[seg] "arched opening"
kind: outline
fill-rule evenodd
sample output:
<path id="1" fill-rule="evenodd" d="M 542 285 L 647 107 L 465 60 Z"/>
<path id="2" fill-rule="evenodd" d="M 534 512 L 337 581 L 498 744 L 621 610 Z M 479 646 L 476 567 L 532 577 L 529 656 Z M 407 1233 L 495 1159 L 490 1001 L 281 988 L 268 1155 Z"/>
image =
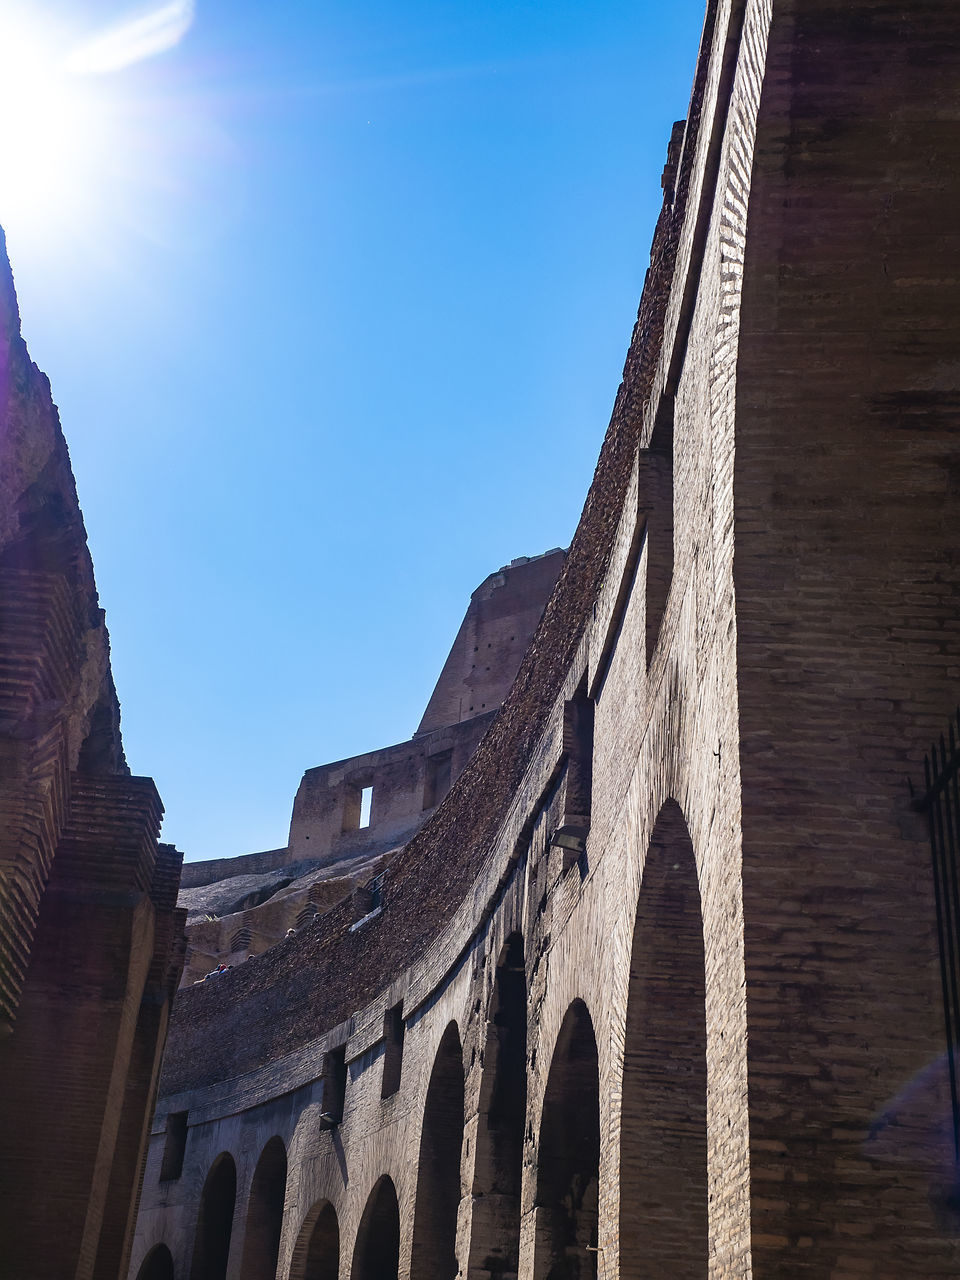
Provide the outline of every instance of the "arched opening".
<path id="1" fill-rule="evenodd" d="M 287 1170 L 286 1150 L 282 1139 L 274 1137 L 264 1147 L 253 1175 L 249 1200 L 240 1276 L 242 1280 L 273 1280 L 276 1274 L 283 1217 Z"/>
<path id="2" fill-rule="evenodd" d="M 509 938 L 501 954 L 496 973 L 496 987 L 485 1041 L 476 1143 L 469 1279 L 491 1277 L 501 1280 L 517 1275 L 519 1260 L 520 1199 L 526 1100 L 527 990 L 522 936 L 515 934 Z"/>
<path id="3" fill-rule="evenodd" d="M 236 1194 L 236 1166 L 229 1153 L 222 1153 L 214 1162 L 206 1179 L 201 1196 L 190 1276 L 190 1280 L 225 1280 L 232 1228 Z"/>
<path id="4" fill-rule="evenodd" d="M 171 1253 L 167 1246 L 161 1243 L 153 1247 L 145 1257 L 137 1273 L 137 1280 L 174 1280 L 174 1265 Z"/>
<path id="5" fill-rule="evenodd" d="M 621 1131 L 620 1188 L 620 1273 L 624 1280 L 654 1280 L 669 1274 L 674 1280 L 701 1280 L 708 1275 L 708 1199 L 707 1182 L 705 964 L 700 893 L 692 843 L 680 807 L 670 800 L 658 816 L 645 861 L 634 932 L 626 1026 Z"/>
<path id="6" fill-rule="evenodd" d="M 389 1176 L 382 1176 L 371 1192 L 360 1223 L 355 1244 L 350 1280 L 397 1280 L 399 1264 L 400 1225 L 398 1204 L 395 1187 Z"/>
<path id="7" fill-rule="evenodd" d="M 337 1215 L 330 1201 L 321 1201 L 311 1209 L 304 1222 L 293 1252 L 290 1271 L 290 1280 L 337 1280 L 339 1272 L 340 1239 Z"/>
<path id="8" fill-rule="evenodd" d="M 575 1000 L 569 1007 L 561 1027 L 550 1068 L 544 1100 L 538 1154 L 536 1243 L 534 1265 L 535 1280 L 593 1280 L 597 1275 L 597 1246 L 600 1133 L 598 1052 L 592 1021 L 583 1000 Z"/>
<path id="9" fill-rule="evenodd" d="M 445 1031 L 436 1056 L 427 1092 L 420 1146 L 411 1265 L 411 1280 L 452 1280 L 458 1273 L 456 1246 L 458 1212 L 461 1196 L 461 1155 L 464 1127 L 464 1074 L 461 1044 L 457 1025 L 452 1021 Z"/>

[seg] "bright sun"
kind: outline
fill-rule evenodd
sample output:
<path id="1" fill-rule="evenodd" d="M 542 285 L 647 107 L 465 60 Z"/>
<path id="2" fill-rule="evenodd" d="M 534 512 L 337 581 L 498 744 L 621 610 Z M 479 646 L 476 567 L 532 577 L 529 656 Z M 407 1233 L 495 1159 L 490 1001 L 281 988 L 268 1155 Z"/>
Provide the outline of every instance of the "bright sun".
<path id="1" fill-rule="evenodd" d="M 6 24 L 0 44 L 0 118 L 4 123 L 0 136 L 0 223 L 19 226 L 28 220 L 46 223 L 68 214 L 71 203 L 84 203 L 89 193 L 85 185 L 95 174 L 109 141 L 109 121 L 84 82 L 67 71 L 62 57 L 51 44 L 44 41 L 42 31 Z"/>
<path id="2" fill-rule="evenodd" d="M 71 33 L 62 33 L 39 13 L 40 5 L 0 1 L 0 225 L 24 234 L 47 234 L 55 224 L 66 224 L 87 217 L 95 208 L 104 183 L 123 161 L 122 98 L 113 87 L 114 73 L 176 45 L 193 21 L 193 0 L 178 0 L 121 18 L 112 26 L 70 43 Z"/>

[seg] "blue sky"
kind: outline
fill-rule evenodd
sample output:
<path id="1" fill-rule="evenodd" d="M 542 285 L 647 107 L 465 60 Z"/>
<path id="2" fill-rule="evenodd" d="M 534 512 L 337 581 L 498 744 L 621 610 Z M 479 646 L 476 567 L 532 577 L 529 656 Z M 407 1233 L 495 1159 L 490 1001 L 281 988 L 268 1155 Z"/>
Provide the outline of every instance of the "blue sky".
<path id="1" fill-rule="evenodd" d="M 127 755 L 133 771 L 154 776 L 166 805 L 165 835 L 195 860 L 285 844 L 292 799 L 304 768 L 401 740 L 413 732 L 474 586 L 504 562 L 570 542 L 607 423 L 643 283 L 670 125 L 686 111 L 704 3 L 410 3 L 199 0 L 175 47 L 86 81 L 116 135 L 91 168 L 89 188 L 61 191 L 39 217 L 1 205 L 30 353 L 50 377 L 71 452 L 111 637 Z M 74 42 L 131 13 L 115 3 L 35 3 L 52 32 Z"/>

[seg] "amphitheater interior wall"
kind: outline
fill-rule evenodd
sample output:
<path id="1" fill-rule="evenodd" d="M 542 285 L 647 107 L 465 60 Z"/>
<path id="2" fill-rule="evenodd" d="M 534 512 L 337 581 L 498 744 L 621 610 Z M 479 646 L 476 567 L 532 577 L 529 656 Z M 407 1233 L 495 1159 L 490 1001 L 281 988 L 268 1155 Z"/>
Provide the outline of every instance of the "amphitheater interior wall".
<path id="1" fill-rule="evenodd" d="M 945 1146 L 946 1080 L 928 838 L 906 782 L 922 775 L 923 748 L 952 710 L 960 662 L 957 561 L 952 523 L 960 416 L 955 210 L 958 198 L 957 17 L 944 6 L 747 2 L 710 5 L 688 122 L 670 145 L 662 215 L 637 331 L 595 484 L 558 586 L 510 697 L 445 804 L 390 869 L 383 912 L 365 924 L 336 909 L 310 941 L 292 940 L 216 989 L 190 992 L 180 1005 L 153 1129 L 132 1272 L 168 1248 L 176 1277 L 194 1275 L 202 1223 L 219 1221 L 217 1279 L 241 1277 L 266 1240 L 277 1277 L 650 1277 L 948 1277 L 960 1267 L 952 1156 Z M 570 628 L 569 601 L 579 602 L 578 627 L 549 690 L 535 679 Z M 286 1156 L 282 1212 L 267 1214 L 264 1167 L 277 1167 L 278 1138 Z M 236 1170 L 235 1197 L 207 1192 L 226 1155 Z M 510 791 L 488 827 L 475 820 L 475 796 L 499 803 L 504 775 Z M 522 776 L 512 780 L 509 732 L 521 740 Z M 161 1177 L 170 1143 L 183 1158 L 178 1177 Z M 531 689 L 544 700 L 540 715 L 523 719 Z M 460 880 L 442 859 L 469 862 Z"/>

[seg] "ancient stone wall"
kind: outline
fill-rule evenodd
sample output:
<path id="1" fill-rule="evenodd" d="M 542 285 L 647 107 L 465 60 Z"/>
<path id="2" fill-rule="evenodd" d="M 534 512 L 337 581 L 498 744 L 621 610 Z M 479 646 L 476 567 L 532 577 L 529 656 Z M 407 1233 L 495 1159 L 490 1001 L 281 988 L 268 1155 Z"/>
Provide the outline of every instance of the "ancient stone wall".
<path id="1" fill-rule="evenodd" d="M 937 0 L 902 7 L 876 0 L 719 0 L 709 5 L 689 116 L 672 138 L 650 271 L 609 433 L 565 567 L 507 701 L 445 803 L 389 868 L 382 912 L 364 923 L 345 905 L 257 961 L 183 995 L 163 1074 L 131 1275 L 327 1277 L 684 1277 L 924 1280 L 960 1273 L 955 1164 L 943 1145 L 949 1111 L 927 836 L 906 781 L 920 772 L 922 748 L 954 708 L 960 669 L 955 522 L 960 436 L 960 241 L 952 224 L 960 162 L 960 13 Z"/>
<path id="2" fill-rule="evenodd" d="M 293 858 L 320 857 L 327 863 L 355 861 L 398 848 L 412 837 L 463 770 L 492 719 L 492 712 L 484 713 L 404 742 L 305 771 L 294 801 L 288 844 Z M 361 792 L 369 788 L 371 800 L 368 824 L 360 826 Z M 438 786 L 438 764 L 443 764 L 444 786 Z"/>
<path id="3" fill-rule="evenodd" d="M 929 848 L 924 818 L 912 809 L 908 782 L 923 783 L 922 754 L 943 729 L 960 692 L 960 558 L 956 534 L 960 324 L 957 266 L 960 247 L 960 99 L 957 92 L 958 12 L 949 5 L 838 7 L 808 2 L 787 7 L 768 48 L 744 271 L 733 488 L 739 497 L 735 557 L 743 792 L 743 872 L 750 1056 L 751 1154 L 757 1267 L 768 1271 L 786 1246 L 798 1251 L 796 1274 L 957 1274 L 957 1259 L 942 1250 L 942 1235 L 957 1232 L 954 1152 L 947 1133 L 950 1108 L 941 1058 L 944 1048 Z"/>
<path id="4" fill-rule="evenodd" d="M 157 841 L 162 807 L 151 780 L 131 777 L 124 761 L 107 638 L 65 443 L 46 379 L 31 361 L 21 335 L 10 268 L 0 239 L 0 1134 L 0 1271 L 19 1280 L 56 1275 L 107 1280 L 127 1273 L 148 1132 L 170 1004 L 182 965 L 184 914 L 175 909 L 182 855 Z"/>
<path id="5" fill-rule="evenodd" d="M 418 736 L 459 723 L 499 707 L 510 690 L 532 636 L 542 616 L 543 606 L 553 589 L 565 561 L 565 552 L 558 548 L 535 557 L 519 557 L 490 576 L 472 593 L 471 601 L 418 728 Z"/>
<path id="6" fill-rule="evenodd" d="M 442 802 L 471 758 L 515 676 L 566 556 L 560 548 L 535 557 L 520 557 L 488 577 L 475 592 L 414 739 L 306 770 L 294 800 L 288 844 L 284 849 L 189 864 L 184 873 L 180 905 L 188 911 L 188 949 L 182 984 L 186 986 L 259 955 L 350 896 L 355 915 L 364 916 L 380 892 L 375 880 Z"/>

